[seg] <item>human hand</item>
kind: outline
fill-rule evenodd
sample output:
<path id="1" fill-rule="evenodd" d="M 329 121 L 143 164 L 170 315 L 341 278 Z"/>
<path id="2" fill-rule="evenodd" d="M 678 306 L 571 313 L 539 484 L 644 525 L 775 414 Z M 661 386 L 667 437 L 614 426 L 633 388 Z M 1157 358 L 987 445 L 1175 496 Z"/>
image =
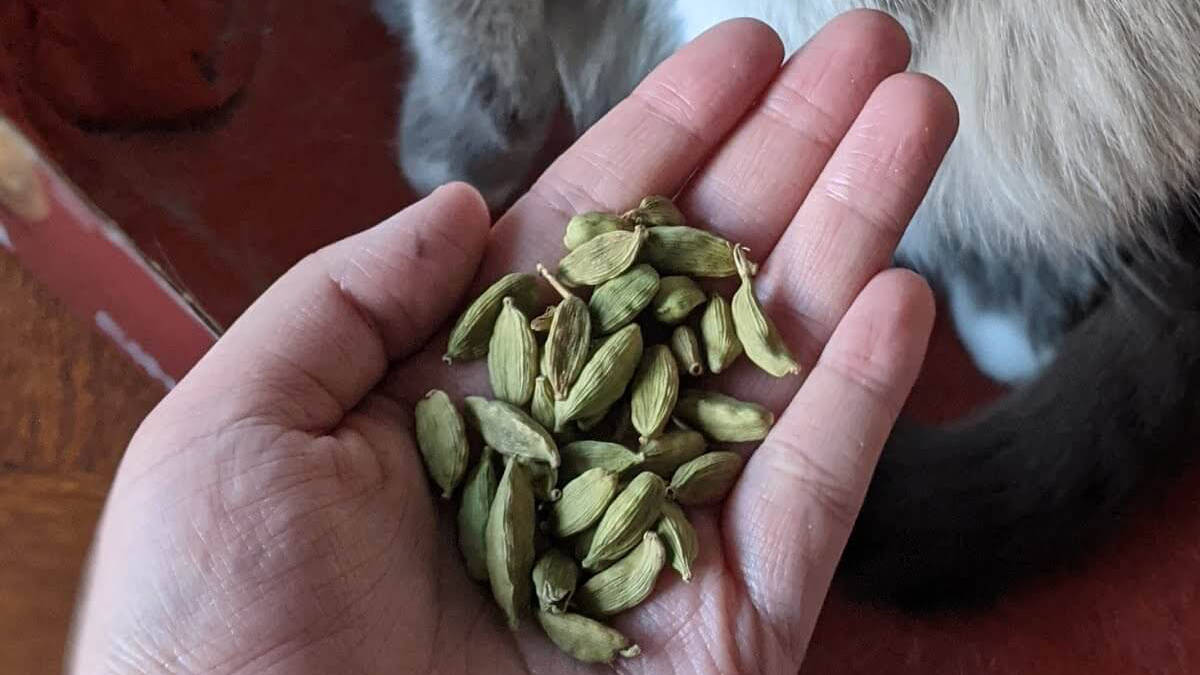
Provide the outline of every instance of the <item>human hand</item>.
<path id="1" fill-rule="evenodd" d="M 384 223 L 306 258 L 264 294 L 142 424 L 123 460 L 99 530 L 88 593 L 80 609 L 70 670 L 77 673 L 556 673 L 587 669 L 561 655 L 529 620 L 519 633 L 509 633 L 485 588 L 469 582 L 455 546 L 452 526 L 426 477 L 412 437 L 411 404 L 432 386 L 460 393 L 487 391 L 481 364 L 442 365 L 446 323 L 465 297 L 505 272 L 559 259 L 562 226 L 574 212 L 624 209 L 647 193 L 675 194 L 688 216 L 747 246 L 763 264 L 755 288 L 809 374 L 806 379 L 771 380 L 743 364 L 717 384 L 722 391 L 766 404 L 779 414 L 775 429 L 752 456 L 722 510 L 693 513 L 702 548 L 691 584 L 664 573 L 652 598 L 615 622 L 642 647 L 642 656 L 618 662 L 621 669 L 647 672 L 796 673 L 877 457 L 919 370 L 932 323 L 933 303 L 927 286 L 910 272 L 886 269 L 899 237 L 917 207 L 956 129 L 956 111 L 948 92 L 926 77 L 904 73 L 910 48 L 898 24 L 878 13 L 861 11 L 838 17 L 782 68 L 782 47 L 770 29 L 750 20 L 727 23 L 702 36 L 658 68 L 632 95 L 583 136 L 491 230 L 481 198 L 465 185 L 447 186 Z"/>

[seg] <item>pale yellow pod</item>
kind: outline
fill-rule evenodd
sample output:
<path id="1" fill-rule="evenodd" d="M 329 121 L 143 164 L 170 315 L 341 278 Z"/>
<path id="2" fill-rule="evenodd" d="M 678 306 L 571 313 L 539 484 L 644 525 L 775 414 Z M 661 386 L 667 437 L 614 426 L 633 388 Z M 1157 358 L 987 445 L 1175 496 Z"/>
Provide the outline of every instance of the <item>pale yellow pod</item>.
<path id="1" fill-rule="evenodd" d="M 563 284 L 570 286 L 596 286 L 620 275 L 633 265 L 647 236 L 646 228 L 638 225 L 632 232 L 619 230 L 598 235 L 569 252 L 559 263 L 558 275 Z"/>
<path id="2" fill-rule="evenodd" d="M 618 474 L 601 468 L 594 468 L 571 480 L 562 489 L 560 499 L 551 505 L 547 520 L 548 531 L 556 537 L 565 538 L 580 533 L 598 522 L 617 493 L 619 481 Z"/>
<path id="3" fill-rule="evenodd" d="M 697 430 L 713 441 L 730 443 L 737 442 L 759 441 L 765 439 L 774 423 L 774 414 L 757 403 L 742 401 L 720 393 L 695 389 L 688 389 L 680 392 L 675 415 L 690 428 Z"/>
<path id="4" fill-rule="evenodd" d="M 661 434 L 669 419 L 676 405 L 679 389 L 679 368 L 674 356 L 666 345 L 654 345 L 645 350 L 641 363 L 631 386 L 631 415 L 633 425 L 640 435 L 639 441 L 643 443 Z"/>
<path id="5" fill-rule="evenodd" d="M 529 612 L 532 592 L 531 577 L 535 553 L 535 502 L 525 467 L 513 457 L 509 457 L 490 510 L 486 530 L 485 545 L 488 576 L 494 598 L 504 615 L 509 628 L 514 631 L 518 629 L 522 618 Z"/>
<path id="6" fill-rule="evenodd" d="M 669 342 L 672 351 L 676 358 L 681 369 L 693 376 L 700 376 L 704 374 L 703 355 L 701 346 L 697 334 L 690 326 L 680 325 L 675 328 Z"/>
<path id="7" fill-rule="evenodd" d="M 525 406 L 532 397 L 535 379 L 538 373 L 538 345 L 526 314 L 518 309 L 511 298 L 505 298 L 491 338 L 487 358 L 489 379 L 495 398 L 517 406 Z"/>
<path id="8" fill-rule="evenodd" d="M 520 309 L 527 310 L 532 306 L 537 292 L 536 277 L 526 273 L 511 273 L 496 281 L 466 308 L 457 320 L 449 335 L 447 349 L 443 359 L 448 363 L 459 360 L 471 360 L 481 358 L 486 355 L 493 329 L 506 297 L 512 297 Z"/>
<path id="9" fill-rule="evenodd" d="M 631 658 L 640 655 L 640 648 L 620 632 L 596 620 L 574 613 L 556 613 L 545 611 L 539 611 L 537 616 L 545 633 L 558 648 L 576 660 L 586 663 L 611 663 L 618 657 Z"/>
<path id="10" fill-rule="evenodd" d="M 715 374 L 720 374 L 730 367 L 744 351 L 737 335 L 730 303 L 721 295 L 714 293 L 709 296 L 708 303 L 701 317 L 700 324 L 700 333 L 704 346 L 709 370 Z"/>
<path id="11" fill-rule="evenodd" d="M 441 490 L 443 498 L 449 499 L 466 471 L 470 452 L 464 421 L 457 408 L 444 391 L 433 389 L 415 405 L 414 420 L 416 441 L 429 474 Z"/>
<path id="12" fill-rule="evenodd" d="M 800 373 L 800 366 L 795 360 L 771 319 L 766 315 L 754 294 L 751 276 L 751 266 L 745 255 L 745 248 L 734 246 L 734 257 L 741 284 L 731 300 L 732 316 L 738 339 L 747 357 L 767 373 L 775 377 L 783 377 Z"/>
<path id="13" fill-rule="evenodd" d="M 694 528 L 681 508 L 672 501 L 668 500 L 663 504 L 662 515 L 655 528 L 657 533 L 666 545 L 668 552 L 671 566 L 680 573 L 682 579 L 685 583 L 690 582 L 693 576 L 693 566 L 698 555 L 698 538 Z"/>
<path id="14" fill-rule="evenodd" d="M 667 551 L 660 537 L 653 531 L 646 531 L 640 538 L 640 543 L 624 557 L 605 570 L 591 577 L 577 590 L 574 601 L 583 613 L 594 616 L 611 616 L 635 607 L 649 596 L 666 562 Z"/>
<path id="15" fill-rule="evenodd" d="M 565 399 L 557 402 L 555 408 L 555 419 L 558 430 L 574 420 L 598 416 L 610 408 L 623 395 L 639 364 L 643 346 L 640 325 L 631 324 L 604 339 L 591 356 Z"/>

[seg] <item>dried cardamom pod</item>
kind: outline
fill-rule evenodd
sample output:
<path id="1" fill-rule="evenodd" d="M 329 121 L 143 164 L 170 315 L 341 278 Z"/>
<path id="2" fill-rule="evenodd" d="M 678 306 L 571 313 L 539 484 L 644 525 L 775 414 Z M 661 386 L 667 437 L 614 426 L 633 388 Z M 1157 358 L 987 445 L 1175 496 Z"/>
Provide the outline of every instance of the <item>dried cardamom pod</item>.
<path id="1" fill-rule="evenodd" d="M 665 497 L 666 486 L 662 478 L 652 472 L 641 472 L 616 496 L 600 520 L 590 551 L 582 564 L 589 571 L 599 570 L 612 561 L 618 560 L 637 545 L 643 533 L 651 527 L 661 514 L 661 507 Z"/>
<path id="2" fill-rule="evenodd" d="M 617 493 L 619 480 L 617 473 L 601 468 L 595 468 L 587 471 L 567 483 L 562 489 L 562 497 L 552 505 L 547 522 L 550 532 L 557 537 L 568 537 L 579 533 L 597 523 Z"/>
<path id="3" fill-rule="evenodd" d="M 542 502 L 555 502 L 561 497 L 561 492 L 557 486 L 559 478 L 558 473 L 558 468 L 551 466 L 547 463 L 518 456 L 517 460 L 524 464 L 529 477 L 531 486 L 536 500 Z"/>
<path id="4" fill-rule="evenodd" d="M 649 596 L 666 562 L 666 548 L 657 534 L 651 530 L 640 535 L 639 542 L 629 553 L 607 569 L 588 579 L 576 592 L 575 603 L 582 612 L 595 616 L 610 616 L 635 607 Z"/>
<path id="5" fill-rule="evenodd" d="M 660 280 L 659 274 L 649 265 L 639 264 L 632 267 L 621 275 L 602 284 L 594 290 L 589 305 L 593 326 L 599 335 L 607 335 L 625 326 L 649 305 L 658 291 Z"/>
<path id="6" fill-rule="evenodd" d="M 467 417 L 480 432 L 485 442 L 499 453 L 510 456 L 523 457 L 544 462 L 556 468 L 560 462 L 556 442 L 546 430 L 521 409 L 503 401 L 489 401 L 481 397 L 469 396 L 464 399 Z"/>
<path id="7" fill-rule="evenodd" d="M 565 247 L 569 250 L 573 250 L 602 234 L 615 231 L 626 230 L 633 230 L 633 224 L 626 219 L 611 213 L 597 212 L 590 212 L 573 216 L 568 222 L 563 241 Z"/>
<path id="8" fill-rule="evenodd" d="M 720 503 L 725 497 L 736 481 L 742 468 L 743 458 L 735 452 L 713 451 L 702 455 L 682 465 L 675 471 L 668 489 L 668 495 L 678 503 L 689 506 L 706 506 Z"/>
<path id="9" fill-rule="evenodd" d="M 741 284 L 733 297 L 731 304 L 733 320 L 737 335 L 748 358 L 766 372 L 775 377 L 783 377 L 800 373 L 800 367 L 791 354 L 773 322 L 765 313 L 754 295 L 751 277 L 751 268 L 743 247 L 735 246 L 734 257 Z"/>
<path id="10" fill-rule="evenodd" d="M 531 417 L 547 430 L 554 429 L 555 424 L 554 415 L 554 402 L 553 393 L 548 380 L 543 376 L 538 376 L 535 380 L 534 390 L 530 405 Z"/>
<path id="11" fill-rule="evenodd" d="M 681 325 L 676 327 L 671 336 L 669 344 L 681 368 L 692 376 L 699 376 L 704 374 L 703 357 L 699 340 L 695 332 L 690 326 Z"/>
<path id="12" fill-rule="evenodd" d="M 579 568 L 576 562 L 556 548 L 550 548 L 539 558 L 532 571 L 532 583 L 541 610 L 557 614 L 564 612 L 576 589 L 579 575 Z"/>
<path id="13" fill-rule="evenodd" d="M 463 418 L 445 391 L 434 389 L 416 404 L 414 412 L 416 440 L 428 472 L 441 491 L 443 499 L 449 499 L 466 471 L 470 450 Z"/>
<path id="14" fill-rule="evenodd" d="M 640 648 L 617 630 L 595 620 L 578 614 L 538 611 L 537 616 L 544 631 L 549 638 L 559 649 L 580 662 L 610 664 L 618 657 L 631 658 L 640 655 Z"/>
<path id="15" fill-rule="evenodd" d="M 549 330 L 558 305 L 550 305 L 540 315 L 530 320 L 530 329 L 536 333 L 543 333 Z"/>
<path id="16" fill-rule="evenodd" d="M 759 404 L 742 401 L 720 393 L 690 389 L 681 391 L 674 414 L 688 425 L 704 434 L 708 438 L 718 442 L 739 442 L 764 440 L 774 423 L 774 414 Z"/>
<path id="17" fill-rule="evenodd" d="M 703 435 L 694 431 L 671 431 L 645 443 L 638 450 L 643 459 L 640 469 L 652 472 L 669 479 L 679 466 L 700 456 L 707 450 L 707 442 Z"/>
<path id="18" fill-rule="evenodd" d="M 716 375 L 723 372 L 733 364 L 743 351 L 742 345 L 737 335 L 730 303 L 721 295 L 712 293 L 700 320 L 700 331 L 704 343 L 709 370 Z"/>
<path id="19" fill-rule="evenodd" d="M 467 476 L 461 495 L 461 500 L 457 517 L 459 547 L 466 564 L 468 575 L 476 581 L 487 581 L 488 577 L 485 545 L 488 516 L 498 485 L 499 479 L 494 460 L 495 453 L 485 445 L 478 462 Z"/>
<path id="20" fill-rule="evenodd" d="M 734 276 L 737 270 L 733 258 L 731 242 L 719 236 L 688 226 L 659 226 L 647 228 L 647 237 L 640 254 L 640 261 L 650 264 L 661 274 L 673 274 L 709 278 Z"/>
<path id="21" fill-rule="evenodd" d="M 664 429 L 676 404 L 679 388 L 679 374 L 678 365 L 669 348 L 664 345 L 654 345 L 645 350 L 642 360 L 631 387 L 631 415 L 633 425 L 640 435 L 639 442 L 644 443 L 651 438 L 658 436 Z"/>
<path id="22" fill-rule="evenodd" d="M 596 286 L 620 275 L 633 265 L 647 237 L 646 228 L 639 226 L 632 231 L 613 231 L 599 235 L 576 248 L 566 255 L 559 263 L 558 275 L 562 282 L 569 286 Z"/>
<path id="23" fill-rule="evenodd" d="M 448 340 L 447 350 L 443 358 L 448 364 L 456 360 L 471 360 L 481 358 L 486 355 L 493 330 L 505 297 L 512 297 L 519 309 L 528 310 L 535 302 L 537 291 L 536 279 L 533 275 L 522 273 L 511 273 L 501 278 L 479 296 L 460 316 L 451 330 Z"/>
<path id="24" fill-rule="evenodd" d="M 672 567 L 678 571 L 685 583 L 693 579 L 692 567 L 698 555 L 698 539 L 694 528 L 680 507 L 669 499 L 664 503 L 661 517 L 655 527 L 656 532 L 666 545 Z"/>
<path id="25" fill-rule="evenodd" d="M 591 318 L 587 303 L 563 287 L 540 263 L 536 268 L 562 297 L 553 317 L 546 339 L 545 350 L 546 354 L 545 361 L 546 375 L 554 392 L 556 401 L 563 400 L 586 362 L 591 338 Z"/>
<path id="26" fill-rule="evenodd" d="M 681 226 L 685 224 L 685 217 L 670 198 L 663 196 L 650 196 L 643 199 L 638 207 L 625 213 L 623 217 L 635 225 L 654 226 Z"/>
<path id="27" fill-rule="evenodd" d="M 642 345 L 641 328 L 636 324 L 631 324 L 606 338 L 590 358 L 564 400 L 556 401 L 555 412 L 556 426 L 561 429 L 567 423 L 578 419 L 595 416 L 610 408 L 623 394 L 635 372 L 641 357 Z"/>
<path id="28" fill-rule="evenodd" d="M 617 443 L 587 440 L 580 440 L 564 445 L 561 449 L 561 474 L 563 479 L 570 480 L 592 469 L 599 468 L 620 474 L 642 462 L 642 456 Z"/>
<path id="29" fill-rule="evenodd" d="M 668 276 L 661 278 L 658 291 L 651 303 L 651 308 L 655 319 L 661 323 L 672 325 L 683 321 L 697 307 L 704 303 L 706 299 L 705 292 L 688 276 Z"/>
<path id="30" fill-rule="evenodd" d="M 511 298 L 505 298 L 491 338 L 487 359 L 490 382 L 495 398 L 519 406 L 524 406 L 532 398 L 534 382 L 538 372 L 538 345 L 526 315 L 516 307 Z"/>
<path id="31" fill-rule="evenodd" d="M 495 600 L 503 612 L 510 630 L 517 630 L 523 617 L 529 609 L 531 590 L 531 575 L 534 562 L 535 504 L 525 467 L 514 458 L 509 457 L 490 509 L 486 530 L 485 545 L 488 576 Z"/>

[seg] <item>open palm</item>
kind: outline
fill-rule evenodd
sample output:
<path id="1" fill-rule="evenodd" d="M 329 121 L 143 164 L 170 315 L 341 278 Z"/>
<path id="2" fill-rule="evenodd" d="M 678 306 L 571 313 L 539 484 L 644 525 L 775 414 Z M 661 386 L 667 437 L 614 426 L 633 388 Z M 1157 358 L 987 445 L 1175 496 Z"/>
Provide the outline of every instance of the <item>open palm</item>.
<path id="1" fill-rule="evenodd" d="M 881 446 L 919 370 L 933 317 L 928 287 L 910 273 L 887 269 L 893 251 L 953 136 L 957 117 L 949 94 L 926 77 L 904 73 L 910 49 L 899 25 L 877 12 L 855 12 L 836 19 L 784 65 L 779 39 L 761 23 L 735 20 L 712 30 L 674 56 L 561 157 L 491 230 L 479 195 L 463 185 L 447 186 L 381 225 L 309 256 L 266 293 L 145 421 L 123 461 L 98 537 L 88 594 L 78 617 L 73 672 L 300 673 L 559 673 L 588 669 L 561 656 L 530 621 L 516 634 L 507 631 L 485 588 L 469 582 L 454 544 L 452 516 L 430 488 L 412 438 L 411 403 L 433 386 L 458 394 L 487 392 L 480 364 L 447 367 L 440 360 L 447 321 L 465 297 L 504 273 L 559 259 L 562 227 L 571 214 L 592 209 L 623 210 L 648 193 L 675 194 L 688 217 L 748 247 L 763 265 L 756 288 L 808 373 L 805 382 L 765 378 L 744 364 L 715 384 L 720 390 L 764 403 L 779 413 L 778 425 L 753 456 L 723 509 L 692 513 L 702 546 L 695 578 L 688 584 L 666 571 L 651 599 L 615 622 L 642 647 L 642 657 L 617 662 L 622 670 L 662 673 L 796 672 Z"/>

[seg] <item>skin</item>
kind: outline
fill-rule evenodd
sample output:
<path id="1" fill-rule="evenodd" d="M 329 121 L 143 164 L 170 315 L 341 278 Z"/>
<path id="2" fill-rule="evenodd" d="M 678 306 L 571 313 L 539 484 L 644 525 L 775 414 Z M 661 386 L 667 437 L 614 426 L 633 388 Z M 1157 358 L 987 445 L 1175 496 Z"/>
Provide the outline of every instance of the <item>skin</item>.
<path id="1" fill-rule="evenodd" d="M 693 512 L 702 550 L 692 584 L 664 574 L 651 600 L 615 621 L 642 646 L 643 657 L 618 664 L 624 672 L 796 673 L 878 454 L 920 369 L 935 311 L 926 283 L 909 272 L 888 268 L 890 256 L 956 131 L 957 111 L 946 89 L 924 76 L 904 72 L 910 49 L 900 26 L 879 13 L 860 11 L 838 17 L 785 65 L 777 36 L 759 22 L 736 21 L 721 25 L 680 51 L 564 154 L 491 230 L 482 198 L 465 185 L 449 185 L 376 227 L 303 259 L 262 296 L 144 422 L 126 453 L 101 525 L 68 666 L 75 673 L 562 673 L 588 670 L 560 656 L 529 620 L 516 635 L 506 629 L 487 592 L 469 582 L 454 546 L 452 518 L 427 481 L 412 437 L 411 404 L 432 386 L 460 394 L 487 390 L 482 362 L 448 367 L 440 362 L 447 322 L 466 296 L 504 272 L 558 259 L 562 225 L 570 214 L 593 209 L 623 210 L 648 193 L 676 193 L 687 215 L 747 245 L 763 266 L 757 289 L 807 372 L 807 378 L 771 380 L 742 363 L 714 384 L 729 393 L 765 402 L 779 413 L 777 427 L 756 451 L 723 509 Z"/>

